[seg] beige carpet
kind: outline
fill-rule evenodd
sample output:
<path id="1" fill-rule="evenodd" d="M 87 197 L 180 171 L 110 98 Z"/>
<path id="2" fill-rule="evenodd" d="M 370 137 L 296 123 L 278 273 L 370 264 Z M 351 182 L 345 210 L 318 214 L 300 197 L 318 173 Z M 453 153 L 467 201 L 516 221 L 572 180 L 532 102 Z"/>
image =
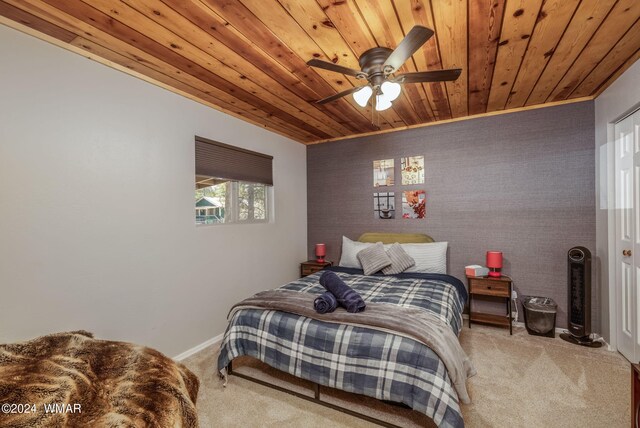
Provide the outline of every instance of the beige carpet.
<path id="1" fill-rule="evenodd" d="M 630 423 L 630 370 L 628 362 L 618 354 L 601 349 L 589 349 L 570 344 L 561 340 L 530 336 L 521 328 L 515 329 L 512 337 L 503 329 L 473 325 L 471 330 L 465 327 L 461 335 L 462 344 L 476 366 L 478 374 L 467 382 L 473 403 L 462 407 L 466 427 L 628 427 Z M 201 384 L 197 405 L 201 427 L 375 427 L 375 425 L 297 397 L 235 377 L 230 378 L 228 386 L 224 389 L 216 373 L 217 345 L 206 349 L 183 362 L 200 378 Z M 348 400 L 349 408 L 366 410 L 368 414 L 380 417 L 406 427 L 429 426 L 429 422 L 416 412 L 401 409 L 351 395 L 335 392 L 331 400 Z M 276 372 L 259 370 L 250 362 L 243 370 L 264 376 L 275 376 L 269 380 L 282 384 L 291 379 Z M 312 395 L 304 382 L 296 382 L 293 387 Z"/>

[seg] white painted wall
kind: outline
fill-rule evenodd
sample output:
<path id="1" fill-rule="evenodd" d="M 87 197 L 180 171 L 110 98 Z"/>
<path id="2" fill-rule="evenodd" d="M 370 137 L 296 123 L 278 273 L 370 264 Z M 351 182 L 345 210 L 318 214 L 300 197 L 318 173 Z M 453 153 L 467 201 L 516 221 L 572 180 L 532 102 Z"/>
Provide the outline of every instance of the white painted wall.
<path id="1" fill-rule="evenodd" d="M 297 277 L 300 260 L 306 260 L 306 151 L 305 146 L 6 27 L 0 26 L 0 343 L 17 341 L 56 331 L 87 329 L 101 338 L 123 340 L 147 345 L 173 356 L 225 331 L 228 308 L 235 302 L 258 291 L 278 286 Z M 194 226 L 194 139 L 196 135 L 274 155 L 275 223 L 198 227 Z"/>
<path id="2" fill-rule="evenodd" d="M 615 305 L 615 294 L 613 286 L 615 282 L 608 255 L 609 248 L 614 248 L 613 234 L 609 231 L 613 224 L 613 209 L 614 205 L 613 182 L 613 123 L 640 105 L 640 62 L 636 62 L 595 100 L 596 176 L 596 262 L 598 282 L 596 290 L 601 294 L 601 331 L 608 343 L 615 347 L 615 317 L 610 317 L 611 312 L 610 305 Z"/>

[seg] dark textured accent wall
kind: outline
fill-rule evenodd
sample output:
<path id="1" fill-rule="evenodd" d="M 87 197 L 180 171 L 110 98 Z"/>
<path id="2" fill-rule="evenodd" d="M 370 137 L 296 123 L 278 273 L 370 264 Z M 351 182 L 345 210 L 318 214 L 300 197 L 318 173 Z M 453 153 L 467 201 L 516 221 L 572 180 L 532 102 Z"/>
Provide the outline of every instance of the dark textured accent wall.
<path id="1" fill-rule="evenodd" d="M 308 240 L 310 258 L 315 243 L 326 242 L 329 260 L 339 261 L 342 234 L 356 240 L 361 233 L 369 231 L 427 233 L 436 240 L 449 242 L 448 269 L 450 274 L 464 280 L 464 265 L 483 264 L 486 250 L 503 250 L 505 259 L 504 273 L 512 276 L 519 296 L 536 295 L 552 297 L 559 304 L 558 327 L 567 326 L 567 272 L 566 253 L 571 246 L 582 245 L 595 252 L 595 191 L 594 106 L 592 101 L 481 118 L 422 128 L 309 146 L 307 153 L 308 195 Z M 378 191 L 396 191 L 396 219 L 386 220 L 373 218 L 372 161 L 395 158 L 395 185 Z M 401 219 L 401 191 L 410 189 L 425 189 L 427 195 L 426 220 Z M 413 155 L 425 155 L 425 185 L 400 186 L 399 158 Z M 594 288 L 592 292 L 592 325 L 595 332 L 599 331 L 599 292 Z"/>

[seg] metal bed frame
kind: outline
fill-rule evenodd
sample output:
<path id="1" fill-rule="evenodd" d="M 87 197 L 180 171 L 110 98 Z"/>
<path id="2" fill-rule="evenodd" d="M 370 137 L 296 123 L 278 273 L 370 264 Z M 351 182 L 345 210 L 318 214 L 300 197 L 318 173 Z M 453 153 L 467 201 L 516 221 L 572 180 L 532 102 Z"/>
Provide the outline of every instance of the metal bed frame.
<path id="1" fill-rule="evenodd" d="M 233 361 L 230 361 L 227 367 L 227 374 L 239 377 L 270 388 L 293 395 L 306 400 L 350 415 L 388 428 L 402 428 L 402 427 L 368 415 L 345 408 L 321 399 L 321 388 L 327 388 L 317 383 L 302 379 L 308 382 L 312 382 L 313 388 L 314 396 L 306 395 L 265 381 L 233 370 Z M 410 407 L 402 403 L 384 400 L 379 400 L 383 403 L 411 410 Z"/>

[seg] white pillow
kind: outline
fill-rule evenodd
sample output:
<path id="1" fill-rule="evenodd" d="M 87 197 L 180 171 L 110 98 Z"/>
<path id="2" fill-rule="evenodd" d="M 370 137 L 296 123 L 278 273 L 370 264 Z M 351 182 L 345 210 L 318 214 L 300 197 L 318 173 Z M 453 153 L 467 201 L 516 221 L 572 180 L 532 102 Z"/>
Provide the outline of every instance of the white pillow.
<path id="1" fill-rule="evenodd" d="M 341 256 L 339 264 L 340 267 L 344 267 L 362 269 L 362 266 L 360 262 L 357 257 L 357 253 L 364 249 L 374 245 L 373 243 L 364 243 L 356 241 L 351 240 L 345 236 L 343 236 L 342 241 L 342 245 Z"/>
<path id="2" fill-rule="evenodd" d="M 406 253 L 415 260 L 415 265 L 404 271 L 407 273 L 415 272 L 422 273 L 440 273 L 447 274 L 446 261 L 447 263 L 446 255 L 448 242 L 435 242 L 433 243 L 418 243 L 400 244 Z"/>

